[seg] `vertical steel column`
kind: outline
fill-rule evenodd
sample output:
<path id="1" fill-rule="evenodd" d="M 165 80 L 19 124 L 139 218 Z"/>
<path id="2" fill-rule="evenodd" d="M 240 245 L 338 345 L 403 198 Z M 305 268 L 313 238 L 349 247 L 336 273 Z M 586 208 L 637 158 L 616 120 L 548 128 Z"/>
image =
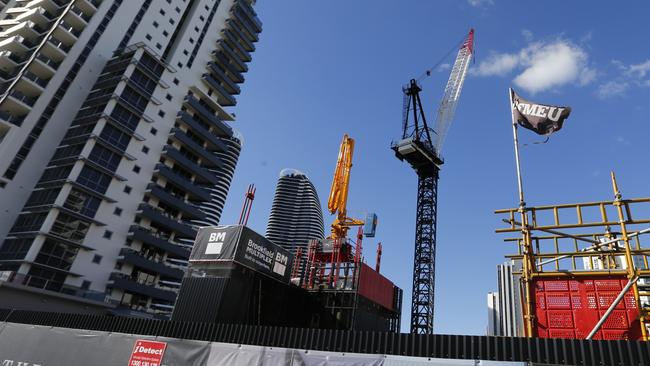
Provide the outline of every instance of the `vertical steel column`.
<path id="1" fill-rule="evenodd" d="M 437 191 L 439 170 L 437 166 L 430 174 L 425 175 L 421 173 L 418 177 L 418 188 L 416 222 L 416 230 L 414 264 L 412 293 L 411 334 L 433 334 L 433 328 L 435 273 L 436 231 Z"/>

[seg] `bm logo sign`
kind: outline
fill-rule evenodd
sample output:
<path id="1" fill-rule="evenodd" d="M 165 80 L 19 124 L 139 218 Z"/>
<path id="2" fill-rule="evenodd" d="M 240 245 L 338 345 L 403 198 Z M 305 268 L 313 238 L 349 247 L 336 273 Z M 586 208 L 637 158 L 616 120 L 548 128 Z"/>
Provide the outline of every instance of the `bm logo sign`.
<path id="1" fill-rule="evenodd" d="M 284 276 L 286 272 L 286 269 L 288 261 L 288 256 L 285 255 L 279 252 L 276 252 L 275 261 L 273 268 L 273 272 L 274 272 L 282 276 Z"/>
<path id="2" fill-rule="evenodd" d="M 212 232 L 209 236 L 208 241 L 205 252 L 205 254 L 213 255 L 217 255 L 221 254 L 223 246 L 226 236 L 226 232 Z"/>

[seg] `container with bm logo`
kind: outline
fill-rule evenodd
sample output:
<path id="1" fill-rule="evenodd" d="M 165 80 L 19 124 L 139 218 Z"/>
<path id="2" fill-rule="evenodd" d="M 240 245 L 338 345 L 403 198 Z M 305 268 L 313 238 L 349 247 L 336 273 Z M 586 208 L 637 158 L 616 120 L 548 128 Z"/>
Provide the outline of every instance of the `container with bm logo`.
<path id="1" fill-rule="evenodd" d="M 290 252 L 275 244 L 249 228 L 241 225 L 233 225 L 229 226 L 202 227 L 197 235 L 190 258 L 191 266 L 197 268 L 204 266 L 212 266 L 219 263 L 235 262 L 285 283 L 289 283 L 291 270 L 293 262 L 293 256 Z"/>

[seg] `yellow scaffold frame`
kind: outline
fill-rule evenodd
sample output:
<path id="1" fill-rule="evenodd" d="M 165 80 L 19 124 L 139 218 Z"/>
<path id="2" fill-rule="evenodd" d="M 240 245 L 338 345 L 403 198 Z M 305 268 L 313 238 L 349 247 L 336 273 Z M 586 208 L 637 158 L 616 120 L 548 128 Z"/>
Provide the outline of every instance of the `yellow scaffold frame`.
<path id="1" fill-rule="evenodd" d="M 639 225 L 650 225 L 650 219 L 636 219 L 632 213 L 634 207 L 650 217 L 650 198 L 632 199 L 623 199 L 613 172 L 611 172 L 611 181 L 615 200 L 595 202 L 503 209 L 494 211 L 509 226 L 495 230 L 499 233 L 521 233 L 520 237 L 505 238 L 505 242 L 517 243 L 517 254 L 505 256 L 522 262 L 521 274 L 523 302 L 524 332 L 527 337 L 532 337 L 534 333 L 535 319 L 534 298 L 532 282 L 535 278 L 564 276 L 568 278 L 619 274 L 625 274 L 629 280 L 640 316 L 642 339 L 648 341 L 648 330 L 650 326 L 650 309 L 642 305 L 641 298 L 650 296 L 650 292 L 640 292 L 637 281 L 639 277 L 650 277 L 650 268 L 648 261 L 650 254 L 650 245 L 643 247 L 641 240 L 642 234 L 650 233 L 650 227 L 639 228 Z M 589 268 L 578 268 L 577 259 L 586 263 L 585 257 L 589 259 Z M 598 218 L 587 219 L 585 212 L 596 210 Z M 600 261 L 603 268 L 593 269 L 593 258 Z M 561 242 L 572 241 L 571 249 L 561 248 Z M 625 266 L 617 265 L 616 258 L 624 258 Z M 589 228 L 594 231 L 590 233 L 575 232 Z M 560 262 L 568 263 L 567 268 L 561 268 Z M 596 333 L 603 319 L 592 333 Z M 635 258 L 641 259 L 638 267 Z M 581 248 L 581 244 L 590 246 Z M 571 219 L 566 218 L 570 212 Z M 609 315 L 609 310 L 603 317 Z M 534 231 L 540 235 L 533 235 Z M 611 219 L 616 216 L 617 220 Z"/>

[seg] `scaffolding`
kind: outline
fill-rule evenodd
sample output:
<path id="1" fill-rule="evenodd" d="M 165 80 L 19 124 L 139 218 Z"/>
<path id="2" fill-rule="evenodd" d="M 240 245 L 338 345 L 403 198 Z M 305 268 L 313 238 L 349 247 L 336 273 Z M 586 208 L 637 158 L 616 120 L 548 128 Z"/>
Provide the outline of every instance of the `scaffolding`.
<path id="1" fill-rule="evenodd" d="M 650 245 L 642 243 L 642 235 L 650 232 L 650 198 L 623 199 L 613 172 L 611 179 L 614 196 L 614 200 L 569 204 L 513 208 L 494 211 L 507 226 L 497 229 L 497 233 L 512 234 L 520 232 L 519 236 L 506 238 L 504 242 L 516 244 L 517 254 L 505 256 L 521 263 L 521 285 L 524 334 L 529 337 L 548 336 L 583 338 L 623 338 L 637 337 L 646 341 L 650 332 L 650 268 L 648 264 Z M 591 311 L 591 316 L 595 316 L 593 324 L 572 324 L 590 328 L 592 332 L 557 333 L 541 335 L 539 309 L 553 305 L 542 291 L 553 291 L 549 285 L 555 280 L 556 291 L 566 289 L 566 301 L 556 308 L 564 307 L 573 311 Z M 618 325 L 619 331 L 599 332 L 603 324 L 614 323 L 613 313 L 629 318 L 629 324 L 625 318 Z M 575 320 L 557 317 L 546 321 L 571 323 Z M 589 293 L 578 293 L 578 286 L 590 286 Z M 610 287 L 598 294 L 598 285 Z M 558 282 L 567 287 L 559 289 Z M 549 281 L 546 289 L 543 281 Z M 624 331 L 624 324 L 628 324 L 628 329 Z"/>

